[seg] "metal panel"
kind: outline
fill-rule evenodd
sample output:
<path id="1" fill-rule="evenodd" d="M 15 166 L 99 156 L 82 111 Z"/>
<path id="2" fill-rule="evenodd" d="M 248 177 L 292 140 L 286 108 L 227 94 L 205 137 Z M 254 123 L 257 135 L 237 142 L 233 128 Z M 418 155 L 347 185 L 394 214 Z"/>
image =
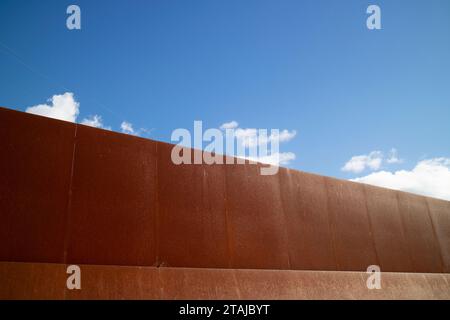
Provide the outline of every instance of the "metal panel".
<path id="1" fill-rule="evenodd" d="M 0 108 L 0 213 L 0 260 L 19 261 L 62 262 L 64 251 L 64 243 L 73 150 L 75 129 L 74 124 Z"/>
<path id="2" fill-rule="evenodd" d="M 176 166 L 171 160 L 171 152 L 173 145 L 158 143 L 158 150 L 159 223 L 158 227 L 159 239 L 159 263 L 164 266 L 191 267 L 229 267 L 229 261 L 226 217 L 225 213 L 226 198 L 225 167 L 221 165 L 181 164 Z"/>
<path id="3" fill-rule="evenodd" d="M 428 212 L 428 206 L 425 197 L 417 195 L 402 192 L 398 192 L 399 206 L 405 231 L 405 234 L 414 268 L 414 272 L 443 272 L 442 260 L 438 242 L 434 232 L 430 216 Z"/>
<path id="4" fill-rule="evenodd" d="M 104 266 L 95 266 L 81 265 L 81 290 L 66 290 L 66 265 L 57 264 L 6 263 L 0 261 L 0 299 L 162 299 L 305 299 L 450 299 L 450 274 L 395 273 L 381 273 L 381 289 L 367 289 L 366 282 L 368 275 L 363 272 L 308 271 L 272 270 L 211 269 L 136 267 Z"/>
<path id="5" fill-rule="evenodd" d="M 381 265 L 383 271 L 434 272 L 449 272 L 450 244 L 449 202 L 318 176 L 281 168 L 277 176 L 264 176 L 260 174 L 261 165 L 174 165 L 170 159 L 171 145 L 0 108 L 0 147 L 4 156 L 0 159 L 1 182 L 0 187 L 0 260 L 125 265 L 275 269 L 350 270 L 364 270 L 371 264 Z"/>
<path id="6" fill-rule="evenodd" d="M 432 295 L 434 299 L 450 300 L 450 274 L 437 274 L 427 273 L 421 275 L 424 277 L 428 284 L 430 295 Z M 415 279 L 413 279 L 413 284 Z"/>
<path id="7" fill-rule="evenodd" d="M 162 299 L 223 299 L 236 299 L 240 297 L 239 286 L 236 281 L 233 270 L 229 269 L 205 269 L 179 268 L 159 268 L 158 272 L 162 286 Z"/>
<path id="8" fill-rule="evenodd" d="M 305 270 L 337 270 L 327 203 L 327 194 L 324 177 L 282 168 L 280 168 L 279 174 L 282 204 L 286 219 L 289 244 L 290 265 L 292 269 Z"/>
<path id="9" fill-rule="evenodd" d="M 31 299 L 54 299 L 61 300 L 65 298 L 65 292 L 67 276 L 65 265 L 61 264 L 31 263 L 12 263 L 0 262 L 0 300 Z"/>
<path id="10" fill-rule="evenodd" d="M 336 255 L 338 266 L 338 270 L 361 271 L 365 271 L 369 265 L 379 265 L 374 245 L 364 191 L 364 185 L 330 178 L 325 178 L 328 195 L 328 208 L 330 213 L 332 228 L 334 236 Z"/>
<path id="11" fill-rule="evenodd" d="M 402 224 L 402 219 L 398 207 L 397 194 L 391 190 L 367 185 L 364 185 L 367 201 L 368 212 L 369 212 L 376 249 L 382 271 L 392 271 L 413 272 L 412 262 L 405 237 Z"/>
<path id="12" fill-rule="evenodd" d="M 154 265 L 156 261 L 155 219 L 157 195 L 156 142 L 128 135 L 124 135 L 80 125 L 77 131 L 74 170 L 72 186 L 72 194 L 69 221 L 69 243 L 66 263 L 108 264 L 117 265 Z"/>
<path id="13" fill-rule="evenodd" d="M 289 261 L 285 219 L 281 202 L 279 180 L 278 175 L 260 175 L 260 165 L 246 164 L 248 165 L 226 165 L 227 198 L 227 214 L 230 231 L 230 242 L 232 261 L 232 267 L 237 268 L 290 269 Z"/>
<path id="14" fill-rule="evenodd" d="M 433 230 L 437 238 L 440 249 L 441 255 L 443 262 L 444 272 L 450 273 L 450 202 L 442 200 L 437 199 L 427 198 L 427 202 L 430 213 L 432 220 Z"/>
<path id="15" fill-rule="evenodd" d="M 120 266 L 122 267 L 91 265 L 80 265 L 81 277 L 81 290 L 74 289 L 70 290 L 65 287 L 65 299 L 70 300 L 85 300 L 108 299 L 120 300 L 127 299 L 162 299 L 162 287 L 160 282 L 158 269 L 152 268 Z M 61 286 L 61 283 L 55 281 L 54 286 Z"/>

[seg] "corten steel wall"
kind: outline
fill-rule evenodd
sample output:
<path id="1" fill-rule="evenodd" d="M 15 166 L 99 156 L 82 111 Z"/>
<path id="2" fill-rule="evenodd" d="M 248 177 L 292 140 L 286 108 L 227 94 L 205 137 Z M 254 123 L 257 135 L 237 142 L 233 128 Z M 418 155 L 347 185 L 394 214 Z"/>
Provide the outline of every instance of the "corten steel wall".
<path id="1" fill-rule="evenodd" d="M 424 273 L 383 273 L 381 278 L 382 290 L 368 290 L 366 284 L 368 275 L 363 272 L 276 270 L 185 268 L 81 265 L 81 290 L 70 290 L 66 288 L 66 265 L 59 264 L 12 263 L 0 262 L 0 299 L 189 299 L 345 299 L 450 299 L 450 274 Z"/>
<path id="2" fill-rule="evenodd" d="M 379 265 L 384 272 L 450 273 L 450 202 L 281 168 L 276 176 L 261 176 L 257 165 L 174 165 L 170 159 L 172 145 L 0 108 L 0 261 L 77 264 L 206 268 L 363 271 L 370 265 Z"/>

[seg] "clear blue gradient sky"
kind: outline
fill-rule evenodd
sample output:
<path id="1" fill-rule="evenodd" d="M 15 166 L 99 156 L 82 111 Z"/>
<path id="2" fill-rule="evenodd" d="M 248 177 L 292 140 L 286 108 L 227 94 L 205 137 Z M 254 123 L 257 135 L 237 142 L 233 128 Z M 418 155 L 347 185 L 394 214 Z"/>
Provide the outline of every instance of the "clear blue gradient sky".
<path id="1" fill-rule="evenodd" d="M 232 0 L 178 1 L 156 0 L 101 1 L 97 0 L 43 1 L 1 0 L 0 5 L 0 105 L 24 111 L 27 107 L 42 103 L 55 94 L 73 92 L 80 103 L 80 119 L 93 114 L 102 115 L 105 124 L 117 130 L 124 119 L 136 127 L 155 128 L 148 137 L 169 142 L 172 130 L 179 128 L 192 128 L 194 120 L 203 120 L 206 127 L 215 127 L 232 120 L 238 121 L 241 127 L 296 129 L 297 137 L 281 146 L 281 151 L 293 151 L 297 157 L 290 167 L 331 176 L 350 178 L 356 175 L 341 171 L 343 164 L 353 156 L 379 150 L 386 152 L 395 147 L 405 162 L 393 166 L 410 169 L 422 158 L 450 157 L 450 0 L 408 1 L 368 1 Z M 72 32 L 66 28 L 66 7 L 71 4 L 80 5 L 82 15 L 82 30 Z M 382 30 L 369 31 L 366 27 L 366 8 L 371 4 L 380 5 L 382 13 Z"/>

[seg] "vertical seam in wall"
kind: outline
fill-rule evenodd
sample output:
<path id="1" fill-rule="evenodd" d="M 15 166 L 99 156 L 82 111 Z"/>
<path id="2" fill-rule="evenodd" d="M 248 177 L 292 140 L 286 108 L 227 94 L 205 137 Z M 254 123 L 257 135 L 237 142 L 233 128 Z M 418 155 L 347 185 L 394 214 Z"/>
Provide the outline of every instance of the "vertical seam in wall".
<path id="1" fill-rule="evenodd" d="M 376 242 L 375 240 L 372 222 L 369 210 L 367 199 L 367 195 L 366 186 L 363 184 L 361 184 L 363 189 L 364 199 L 364 200 L 369 227 L 370 236 L 371 238 L 375 254 L 375 257 L 378 267 L 379 265 L 381 269 L 381 263 L 376 246 Z"/>
<path id="2" fill-rule="evenodd" d="M 71 166 L 69 186 L 68 197 L 66 212 L 65 234 L 64 241 L 64 262 L 66 265 L 67 261 L 67 254 L 70 238 L 70 219 L 71 211 L 72 197 L 72 193 L 74 169 L 75 159 L 77 140 L 77 130 L 78 126 L 76 123 L 75 126 L 73 148 Z"/>
<path id="3" fill-rule="evenodd" d="M 160 219 L 160 197 L 159 199 L 160 188 L 159 181 L 160 179 L 159 174 L 160 176 L 159 169 L 159 142 L 157 142 L 156 145 L 156 157 L 155 155 L 156 163 L 156 199 L 155 218 L 153 234 L 153 238 L 155 242 L 155 247 L 156 259 L 155 263 L 158 268 L 160 264 L 160 241 L 159 237 Z"/>
<path id="4" fill-rule="evenodd" d="M 227 239 L 227 250 L 229 258 L 228 259 L 228 267 L 230 268 L 234 267 L 234 260 L 233 253 L 232 248 L 233 250 L 233 246 L 231 235 L 231 227 L 229 219 L 228 208 L 228 191 L 227 170 L 227 164 L 223 164 L 224 172 L 225 193 L 224 197 L 225 213 L 226 235 Z M 225 160 L 226 162 L 226 158 L 225 156 Z"/>
<path id="5" fill-rule="evenodd" d="M 428 198 L 425 197 L 425 201 L 427 209 L 427 213 L 430 221 L 433 234 L 436 243 L 438 247 L 439 252 L 439 256 L 441 264 L 440 272 L 445 272 L 444 267 L 444 261 L 442 253 L 442 251 L 440 243 L 439 238 L 437 235 L 431 214 L 430 207 L 429 208 Z"/>
<path id="6" fill-rule="evenodd" d="M 287 224 L 287 219 L 285 207 L 284 202 L 282 198 L 281 185 L 281 177 L 279 169 L 277 173 L 278 177 L 278 189 L 279 197 L 281 204 L 282 213 L 283 217 L 284 230 L 286 235 L 286 247 L 288 263 L 288 269 L 292 271 L 291 262 L 290 244 L 289 237 L 289 232 Z M 288 170 L 290 169 L 286 169 L 284 170 Z"/>
<path id="7" fill-rule="evenodd" d="M 329 204 L 329 189 L 327 179 L 328 178 L 322 177 L 325 189 L 326 195 L 326 209 L 328 218 L 329 226 L 329 230 L 331 234 L 332 247 L 334 256 L 335 264 L 338 271 L 342 271 L 340 265 L 339 260 L 337 256 L 336 249 L 336 237 L 331 214 Z"/>
<path id="8" fill-rule="evenodd" d="M 64 265 L 67 265 L 67 254 L 70 238 L 70 218 L 71 214 L 72 194 L 72 189 L 74 170 L 75 157 L 77 140 L 77 132 L 78 126 L 75 122 L 74 127 L 75 125 L 73 144 L 73 149 L 71 162 L 70 177 L 69 184 L 68 197 L 66 211 L 66 216 L 64 228 L 65 228 L 64 233 L 64 246 L 63 261 Z M 64 301 L 67 297 L 67 291 L 64 287 Z"/>
<path id="9" fill-rule="evenodd" d="M 410 244 L 408 240 L 407 230 L 406 229 L 403 214 L 400 205 L 399 192 L 397 191 L 395 191 L 397 202 L 398 211 L 399 213 L 402 230 L 403 235 L 405 243 L 407 246 L 408 255 L 409 257 L 412 270 L 410 271 L 414 271 L 416 270 L 414 261 L 410 248 Z"/>

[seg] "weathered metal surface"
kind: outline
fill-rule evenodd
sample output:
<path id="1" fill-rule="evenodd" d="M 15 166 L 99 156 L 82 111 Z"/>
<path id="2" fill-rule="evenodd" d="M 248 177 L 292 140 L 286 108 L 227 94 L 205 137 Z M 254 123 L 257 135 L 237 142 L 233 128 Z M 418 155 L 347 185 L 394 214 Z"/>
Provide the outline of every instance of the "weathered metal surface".
<path id="1" fill-rule="evenodd" d="M 280 168 L 279 175 L 281 197 L 281 201 L 286 219 L 286 225 L 289 250 L 290 263 L 291 269 L 308 270 L 338 270 L 336 260 L 330 219 L 328 209 L 327 191 L 325 185 L 325 178 L 321 176 Z"/>
<path id="2" fill-rule="evenodd" d="M 128 136 L 79 125 L 77 129 L 68 225 L 66 262 L 73 263 L 131 265 L 153 265 L 156 261 L 156 231 L 157 190 L 156 143 L 132 136 Z"/>
<path id="3" fill-rule="evenodd" d="M 0 108 L 0 261 L 16 261 L 63 262 L 64 242 L 70 184 L 70 179 L 74 145 L 75 125 L 70 123 L 29 115 L 6 109 Z"/>
<path id="4" fill-rule="evenodd" d="M 159 253 L 159 263 L 163 266 L 218 267 L 229 267 L 229 258 L 227 237 L 225 167 L 221 165 L 174 165 L 171 160 L 171 153 L 172 145 L 164 143 L 158 143 L 158 179 L 159 211 L 158 215 Z M 193 151 L 190 158 L 194 157 Z"/>
<path id="5" fill-rule="evenodd" d="M 409 272 L 413 271 L 411 256 L 405 237 L 402 220 L 398 206 L 397 197 L 397 193 L 391 190 L 374 187 L 369 185 L 364 185 L 367 202 L 367 206 L 373 232 L 373 237 L 381 269 L 383 270 Z"/>
<path id="6" fill-rule="evenodd" d="M 177 299 L 181 300 L 194 299 L 236 299 L 240 297 L 239 287 L 235 285 L 236 283 L 235 273 L 231 269 L 225 269 L 231 272 L 219 272 L 224 269 L 202 269 L 180 268 L 159 268 L 158 272 L 160 283 L 160 299 Z"/>
<path id="7" fill-rule="evenodd" d="M 414 272 L 444 272 L 443 266 L 442 255 L 429 212 L 428 205 L 425 197 L 417 195 L 400 192 L 398 194 L 399 207 L 405 231 L 406 239 L 409 248 L 409 252 L 412 258 L 413 268 Z"/>
<path id="8" fill-rule="evenodd" d="M 279 174 L 272 176 L 261 176 L 258 165 L 175 165 L 170 161 L 171 145 L 0 108 L 0 176 L 0 261 L 22 261 L 111 265 L 257 269 L 363 271 L 370 265 L 380 265 L 383 271 L 416 272 L 450 272 L 450 202 L 279 168 Z"/>
<path id="9" fill-rule="evenodd" d="M 436 235 L 442 256 L 443 265 L 444 269 L 443 271 L 450 274 L 450 202 L 437 199 L 428 198 L 426 199 L 432 221 L 433 229 Z"/>
<path id="10" fill-rule="evenodd" d="M 371 229 L 371 225 L 368 214 L 363 185 L 330 178 L 325 178 L 328 197 L 328 208 L 330 216 L 333 237 L 335 244 L 335 248 L 337 264 L 337 270 L 346 270 L 357 271 L 366 270 L 369 265 L 380 265 L 375 248 Z"/>
<path id="11" fill-rule="evenodd" d="M 66 288 L 66 265 L 55 264 L 8 263 L 0 262 L 0 299 L 176 299 L 381 299 L 450 299 L 450 274 L 392 273 L 381 273 L 381 289 L 368 289 L 366 283 L 368 275 L 363 272 L 311 271 L 273 270 L 169 268 L 102 266 L 81 265 L 81 290 L 70 290 Z"/>
<path id="12" fill-rule="evenodd" d="M 232 264 L 234 268 L 255 268 L 278 269 L 290 269 L 289 261 L 285 218 L 281 203 L 279 183 L 278 176 L 261 176 L 258 165 L 227 165 L 226 170 L 226 179 L 227 191 L 226 195 L 227 207 L 227 214 L 229 226 L 229 240 L 231 248 Z"/>
<path id="13" fill-rule="evenodd" d="M 12 263 L 4 262 L 0 262 L 0 300 L 11 299 L 56 299 L 61 300 L 65 298 L 66 284 L 67 275 L 66 272 L 66 266 L 62 264 L 30 263 L 22 263 L 18 262 Z"/>

